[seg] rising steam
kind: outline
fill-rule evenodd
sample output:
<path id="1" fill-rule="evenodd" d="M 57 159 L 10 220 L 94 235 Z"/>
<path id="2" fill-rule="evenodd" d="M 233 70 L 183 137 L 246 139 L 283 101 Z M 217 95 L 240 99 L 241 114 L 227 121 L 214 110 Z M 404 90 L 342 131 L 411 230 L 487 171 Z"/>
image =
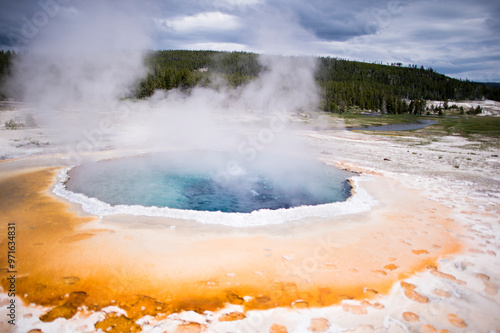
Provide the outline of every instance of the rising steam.
<path id="1" fill-rule="evenodd" d="M 55 140 L 67 145 L 66 152 L 76 157 L 70 161 L 78 164 L 79 156 L 89 151 L 101 149 L 105 140 L 106 147 L 121 148 L 226 150 L 238 153 L 248 162 L 288 151 L 302 151 L 302 143 L 290 132 L 290 115 L 303 111 L 316 110 L 319 98 L 314 76 L 316 61 L 311 57 L 259 56 L 263 69 L 259 78 L 239 88 L 220 88 L 216 89 L 196 87 L 187 93 L 178 90 L 157 92 L 147 100 L 133 101 L 129 99 L 131 90 L 146 73 L 143 58 L 147 49 L 152 47 L 150 25 L 146 15 L 149 8 L 142 3 L 105 1 L 101 2 L 75 2 L 75 6 L 66 8 L 40 33 L 14 67 L 13 89 L 37 109 L 35 116 L 41 124 L 53 130 Z M 273 38 L 280 39 L 280 45 L 292 42 L 288 33 L 283 34 L 286 38 L 277 37 L 278 32 L 275 28 Z M 260 49 L 273 44 L 267 39 Z M 236 170 L 229 160 L 228 172 Z"/>
<path id="2" fill-rule="evenodd" d="M 45 27 L 36 30 L 37 34 L 30 43 L 28 49 L 14 64 L 14 74 L 11 83 L 11 89 L 14 95 L 33 105 L 36 109 L 36 118 L 41 124 L 54 130 L 54 139 L 64 142 L 73 142 L 84 138 L 83 131 L 95 128 L 98 124 L 99 113 L 108 108 L 119 98 L 124 97 L 139 77 L 145 74 L 143 60 L 144 50 L 151 46 L 151 40 L 148 36 L 145 21 L 141 15 L 131 15 L 134 9 L 133 2 L 125 1 L 118 4 L 114 1 L 74 1 L 53 11 L 53 16 Z"/>

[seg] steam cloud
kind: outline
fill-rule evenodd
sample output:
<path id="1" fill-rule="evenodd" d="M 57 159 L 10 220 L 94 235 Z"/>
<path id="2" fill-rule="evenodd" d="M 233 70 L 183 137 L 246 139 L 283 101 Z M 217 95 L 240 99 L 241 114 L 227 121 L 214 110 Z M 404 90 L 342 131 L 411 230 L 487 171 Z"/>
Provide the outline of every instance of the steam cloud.
<path id="1" fill-rule="evenodd" d="M 147 33 L 147 22 L 142 15 L 132 14 L 138 5 L 145 5 L 128 1 L 75 1 L 66 1 L 67 5 L 52 3 L 52 7 L 48 7 L 47 24 L 38 28 L 34 25 L 38 22 L 26 22 L 25 29 L 31 29 L 35 36 L 30 42 L 27 52 L 14 64 L 14 74 L 11 87 L 12 93 L 36 107 L 36 117 L 41 124 L 54 129 L 55 138 L 63 142 L 70 142 L 83 139 L 83 131 L 95 128 L 98 124 L 99 113 L 108 108 L 120 97 L 124 97 L 137 78 L 145 74 L 143 60 L 144 50 L 151 46 L 151 40 Z"/>
<path id="2" fill-rule="evenodd" d="M 86 2 L 75 0 L 61 10 L 32 42 L 29 51 L 15 64 L 14 91 L 22 93 L 25 101 L 34 105 L 37 111 L 36 117 L 41 124 L 52 129 L 57 140 L 72 147 L 68 152 L 77 154 L 98 149 L 104 136 L 112 132 L 113 136 L 106 139 L 110 145 L 116 148 L 198 149 L 225 150 L 236 152 L 249 162 L 289 151 L 304 151 L 301 141 L 288 130 L 290 115 L 305 110 L 316 110 L 319 99 L 314 74 L 316 67 L 315 59 L 308 57 L 259 56 L 264 69 L 259 78 L 238 89 L 228 88 L 213 89 L 197 87 L 186 93 L 177 90 L 156 92 L 150 99 L 137 101 L 123 101 L 129 94 L 131 89 L 146 72 L 143 59 L 146 50 L 152 46 L 149 14 L 154 7 L 149 2 L 119 1 Z M 284 50 L 294 42 L 290 33 L 292 23 L 287 21 L 287 30 L 281 34 L 275 28 L 272 36 Z M 222 169 L 222 179 L 238 171 L 238 165 L 228 160 L 226 171 Z M 266 47 L 277 44 L 261 36 L 257 49 L 266 52 Z M 126 109 L 126 115 L 117 111 Z"/>

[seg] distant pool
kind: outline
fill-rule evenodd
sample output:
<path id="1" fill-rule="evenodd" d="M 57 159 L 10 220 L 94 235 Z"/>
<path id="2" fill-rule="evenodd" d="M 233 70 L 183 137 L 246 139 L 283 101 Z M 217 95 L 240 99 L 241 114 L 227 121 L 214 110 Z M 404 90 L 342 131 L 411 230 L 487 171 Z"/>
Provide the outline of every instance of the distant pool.
<path id="1" fill-rule="evenodd" d="M 376 126 L 358 127 L 351 128 L 347 128 L 347 130 L 357 130 L 378 131 L 397 131 L 416 130 L 424 128 L 428 126 L 433 125 L 438 123 L 438 121 L 428 120 L 418 120 L 418 123 L 411 123 L 393 124 Z"/>

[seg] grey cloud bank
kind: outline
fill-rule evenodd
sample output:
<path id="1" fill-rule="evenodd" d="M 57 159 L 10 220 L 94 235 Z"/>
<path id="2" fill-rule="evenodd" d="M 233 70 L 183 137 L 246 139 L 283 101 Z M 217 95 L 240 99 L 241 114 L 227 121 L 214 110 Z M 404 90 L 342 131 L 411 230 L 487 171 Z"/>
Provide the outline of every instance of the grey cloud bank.
<path id="1" fill-rule="evenodd" d="M 500 3 L 496 1 L 450 0 L 431 1 L 427 0 L 348 1 L 342 0 L 325 1 L 275 0 L 220 0 L 214 1 L 196 0 L 187 2 L 150 0 L 146 1 L 102 1 L 106 6 L 118 13 L 127 13 L 132 17 L 143 16 L 141 31 L 145 31 L 152 40 L 148 47 L 155 49 L 202 49 L 330 56 L 369 62 L 399 62 L 426 66 L 453 77 L 478 81 L 500 81 Z M 19 1 L 0 0 L 0 48 L 29 47 L 45 34 L 44 30 L 54 27 L 62 28 L 76 24 L 74 18 L 87 3 L 79 0 L 63 0 Z M 113 28 L 107 27 L 109 35 L 113 39 Z M 51 15 L 58 5 L 57 15 Z M 118 33 L 115 38 L 127 38 Z M 17 40 L 13 36 L 23 37 Z"/>

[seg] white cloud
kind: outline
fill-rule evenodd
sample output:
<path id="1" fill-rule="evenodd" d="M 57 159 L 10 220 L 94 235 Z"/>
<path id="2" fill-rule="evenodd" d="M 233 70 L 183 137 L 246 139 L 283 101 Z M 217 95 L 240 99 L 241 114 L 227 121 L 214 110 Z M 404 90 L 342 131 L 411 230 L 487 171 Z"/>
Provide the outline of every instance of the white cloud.
<path id="1" fill-rule="evenodd" d="M 264 0 L 217 0 L 213 2 L 216 7 L 229 8 L 239 7 L 252 6 L 265 3 L 264 2 Z"/>
<path id="2" fill-rule="evenodd" d="M 220 12 L 215 11 L 213 12 L 207 12 L 201 13 L 191 16 L 182 16 L 167 20 L 160 20 L 163 24 L 177 32 L 182 33 L 202 32 L 211 31 L 223 31 L 239 29 L 241 25 L 238 17 Z"/>

